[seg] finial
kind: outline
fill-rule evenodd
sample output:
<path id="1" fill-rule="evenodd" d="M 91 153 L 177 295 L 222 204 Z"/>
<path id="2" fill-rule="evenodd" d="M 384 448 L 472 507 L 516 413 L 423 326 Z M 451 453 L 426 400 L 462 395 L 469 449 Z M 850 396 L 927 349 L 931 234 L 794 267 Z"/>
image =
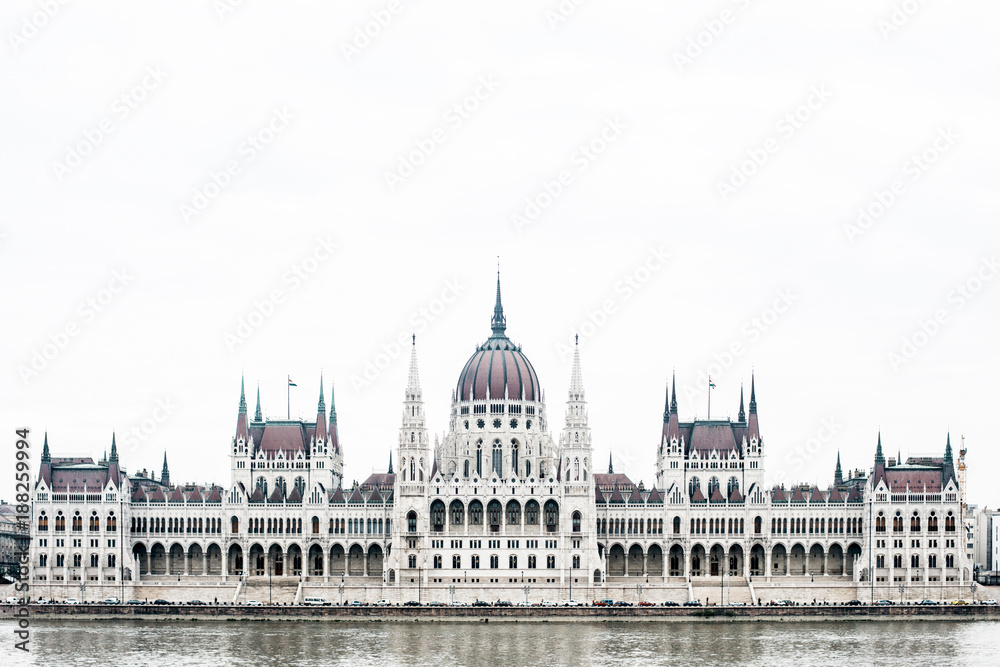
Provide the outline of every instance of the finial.
<path id="1" fill-rule="evenodd" d="M 247 411 L 247 407 L 245 398 L 244 383 L 244 378 L 241 373 L 241 390 L 239 410 L 239 414 L 245 414 Z"/>
<path id="2" fill-rule="evenodd" d="M 318 404 L 318 413 L 322 414 L 325 413 L 325 401 L 324 397 L 323 376 L 321 370 L 320 383 L 320 392 Z"/>
<path id="3" fill-rule="evenodd" d="M 262 417 L 260 397 L 259 384 L 258 382 L 257 393 L 256 409 L 255 413 L 254 420 L 258 422 L 262 421 Z"/>
<path id="4" fill-rule="evenodd" d="M 499 262 L 498 260 L 497 283 L 496 300 L 493 318 L 492 317 L 491 325 L 494 336 L 499 337 L 504 336 L 506 327 L 506 323 L 501 300 L 500 274 L 499 271 Z"/>
<path id="5" fill-rule="evenodd" d="M 741 384 L 740 402 L 738 418 L 739 422 L 744 422 L 746 419 L 744 407 L 744 394 L 743 385 Z"/>

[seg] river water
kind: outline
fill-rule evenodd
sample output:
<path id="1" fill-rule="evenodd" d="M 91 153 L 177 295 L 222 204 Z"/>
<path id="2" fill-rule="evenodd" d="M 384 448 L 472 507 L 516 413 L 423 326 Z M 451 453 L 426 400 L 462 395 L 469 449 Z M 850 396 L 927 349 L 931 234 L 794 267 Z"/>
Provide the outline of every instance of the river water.
<path id="1" fill-rule="evenodd" d="M 384 622 L 352 623 L 285 621 L 118 621 L 32 620 L 29 656 L 13 648 L 13 624 L 0 622 L 0 665 L 223 665 L 230 666 L 295 665 L 314 666 L 344 665 L 481 666 L 508 665 L 657 665 L 676 663 L 688 665 L 852 665 L 1000 665 L 1000 621 L 758 622 L 729 623 L 693 622 L 548 622 L 544 623 Z"/>

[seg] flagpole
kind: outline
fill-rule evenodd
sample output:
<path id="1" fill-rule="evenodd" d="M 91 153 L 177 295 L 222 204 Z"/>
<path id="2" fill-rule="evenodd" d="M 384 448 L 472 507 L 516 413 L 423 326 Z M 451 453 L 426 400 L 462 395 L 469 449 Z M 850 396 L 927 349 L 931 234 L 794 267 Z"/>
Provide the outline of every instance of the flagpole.
<path id="1" fill-rule="evenodd" d="M 711 376 L 709 374 L 708 381 L 708 411 L 707 420 L 710 420 L 711 392 L 711 390 L 713 385 L 711 380 Z"/>
<path id="2" fill-rule="evenodd" d="M 287 385 L 286 389 L 287 399 L 287 408 L 286 419 L 290 421 L 290 389 L 291 383 L 290 376 L 287 376 Z"/>

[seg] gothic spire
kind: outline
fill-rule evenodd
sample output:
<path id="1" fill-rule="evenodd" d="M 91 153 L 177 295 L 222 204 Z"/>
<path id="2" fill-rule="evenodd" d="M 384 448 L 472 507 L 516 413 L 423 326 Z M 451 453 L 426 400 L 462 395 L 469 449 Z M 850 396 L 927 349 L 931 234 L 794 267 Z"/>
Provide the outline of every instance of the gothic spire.
<path id="1" fill-rule="evenodd" d="M 48 444 L 47 439 L 47 432 L 46 430 L 44 437 L 43 449 L 41 457 L 41 463 L 51 463 L 51 458 Z"/>
<path id="2" fill-rule="evenodd" d="M 116 445 L 115 435 L 113 431 L 111 451 L 109 462 L 116 463 L 119 461 Z"/>
<path id="3" fill-rule="evenodd" d="M 501 301 L 500 275 L 498 266 L 497 277 L 497 283 L 496 300 L 493 317 L 491 323 L 493 334 L 495 336 L 500 337 L 505 335 L 506 323 Z"/>
<path id="4" fill-rule="evenodd" d="M 752 373 L 751 380 L 751 393 L 749 405 L 749 412 L 756 415 L 757 409 L 755 394 L 755 385 L 754 376 Z"/>
<path id="5" fill-rule="evenodd" d="M 246 414 L 247 410 L 247 406 L 245 398 L 244 383 L 244 379 L 241 373 L 241 392 L 239 410 L 239 414 Z"/>
<path id="6" fill-rule="evenodd" d="M 569 387 L 570 400 L 583 400 L 584 396 L 584 388 L 583 384 L 578 341 L 580 335 L 576 334 L 576 345 L 574 351 L 574 356 L 570 388 Z"/>
<path id="7" fill-rule="evenodd" d="M 613 465 L 613 459 L 611 454 L 609 452 L 609 463 L 608 474 L 610 475 L 614 474 Z"/>
<path id="8" fill-rule="evenodd" d="M 161 472 L 161 484 L 165 485 L 169 485 L 170 479 L 166 453 L 164 452 L 163 464 Z"/>
<path id="9" fill-rule="evenodd" d="M 672 377 L 671 397 L 670 406 L 670 414 L 677 414 L 677 401 L 676 378 L 675 372 Z"/>
<path id="10" fill-rule="evenodd" d="M 407 388 L 407 394 L 415 397 L 420 394 L 420 389 L 416 350 L 415 343 L 415 333 L 412 337 L 411 355 Z"/>
<path id="11" fill-rule="evenodd" d="M 320 384 L 320 391 L 318 405 L 318 413 L 325 414 L 325 406 L 324 393 L 322 372 L 321 371 Z"/>
<path id="12" fill-rule="evenodd" d="M 259 422 L 263 421 L 262 418 L 261 405 L 259 387 L 258 383 L 257 391 L 256 410 L 255 409 L 254 421 Z"/>
<path id="13" fill-rule="evenodd" d="M 885 465 L 885 461 L 883 452 L 882 448 L 880 430 L 878 436 L 878 440 L 876 453 L 875 458 L 875 465 Z"/>
<path id="14" fill-rule="evenodd" d="M 746 419 L 744 407 L 744 398 L 743 387 L 741 383 L 740 405 L 739 407 L 738 422 L 745 422 Z"/>
<path id="15" fill-rule="evenodd" d="M 667 384 L 666 389 L 665 404 L 663 416 L 663 422 L 667 423 L 669 419 L 670 403 L 670 386 L 671 385 Z"/>
<path id="16" fill-rule="evenodd" d="M 843 483 L 843 477 L 841 465 L 840 452 L 838 451 L 834 482 L 837 487 Z"/>

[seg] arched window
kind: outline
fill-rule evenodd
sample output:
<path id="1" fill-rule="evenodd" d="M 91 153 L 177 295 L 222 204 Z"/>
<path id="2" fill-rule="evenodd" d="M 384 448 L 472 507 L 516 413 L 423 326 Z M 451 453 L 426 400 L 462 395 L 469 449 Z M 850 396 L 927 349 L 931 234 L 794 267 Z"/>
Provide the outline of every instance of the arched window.
<path id="1" fill-rule="evenodd" d="M 320 522 L 318 516 L 313 516 L 311 521 L 312 529 L 312 534 L 318 534 L 319 532 Z"/>
<path id="2" fill-rule="evenodd" d="M 581 529 L 581 521 L 582 517 L 580 512 L 574 511 L 572 518 L 572 531 L 575 533 L 579 533 Z"/>
<path id="3" fill-rule="evenodd" d="M 487 508 L 487 512 L 489 524 L 493 530 L 498 530 L 501 522 L 501 518 L 502 508 L 500 504 L 497 500 L 491 500 Z"/>
<path id="4" fill-rule="evenodd" d="M 408 532 L 413 533 L 417 532 L 417 516 L 415 512 L 412 511 L 407 514 Z"/>
<path id="5" fill-rule="evenodd" d="M 467 478 L 469 477 L 470 466 L 470 462 L 467 458 L 464 462 L 464 477 Z"/>
<path id="6" fill-rule="evenodd" d="M 578 457 L 574 461 L 574 481 L 580 481 L 580 462 Z"/>
<path id="7" fill-rule="evenodd" d="M 416 479 L 416 463 L 415 459 L 410 458 L 410 480 L 413 481 Z"/>
<path id="8" fill-rule="evenodd" d="M 460 500 L 454 500 L 451 504 L 451 521 L 452 525 L 462 525 L 464 522 L 464 507 Z"/>
<path id="9" fill-rule="evenodd" d="M 40 515 L 38 521 L 38 528 L 39 532 L 48 530 L 48 518 L 43 510 Z"/>
<path id="10" fill-rule="evenodd" d="M 519 466 L 519 446 L 516 440 L 512 442 L 512 476 L 518 476 Z"/>
<path id="11" fill-rule="evenodd" d="M 433 531 L 438 532 L 443 531 L 445 519 L 445 508 L 444 503 L 440 500 L 435 500 L 431 506 L 431 527 Z"/>
<path id="12" fill-rule="evenodd" d="M 529 500 L 525 505 L 525 525 L 538 525 L 539 521 L 539 506 L 536 500 Z"/>
<path id="13" fill-rule="evenodd" d="M 526 459 L 525 464 L 525 477 L 530 477 L 531 473 L 531 461 Z"/>
<path id="14" fill-rule="evenodd" d="M 512 569 L 516 569 L 517 567 L 517 556 L 515 555 L 510 555 L 509 558 L 509 568 Z"/>
<path id="15" fill-rule="evenodd" d="M 483 507 L 480 501 L 474 499 L 469 506 L 469 521 L 470 525 L 482 525 L 483 519 Z"/>
<path id="16" fill-rule="evenodd" d="M 693 496 L 696 489 L 700 488 L 700 481 L 698 477 L 691 477 L 689 481 L 689 496 Z"/>
<path id="17" fill-rule="evenodd" d="M 510 500 L 507 505 L 507 525 L 520 525 L 520 516 L 521 508 L 519 503 L 515 500 Z"/>
<path id="18" fill-rule="evenodd" d="M 557 503 L 553 500 L 548 500 L 545 504 L 544 509 L 546 532 L 554 532 L 558 530 L 559 520 L 559 508 Z"/>
<path id="19" fill-rule="evenodd" d="M 502 447 L 500 441 L 496 440 L 493 445 L 492 464 L 492 470 L 498 477 L 502 477 Z"/>
<path id="20" fill-rule="evenodd" d="M 418 481 L 424 481 L 424 461 L 422 458 L 419 460 L 418 475 Z"/>
<path id="21" fill-rule="evenodd" d="M 680 534 L 681 520 L 679 516 L 675 516 L 672 523 L 673 529 L 673 534 L 678 535 Z"/>
<path id="22" fill-rule="evenodd" d="M 477 441 L 476 458 L 476 474 L 478 477 L 482 477 L 482 440 Z"/>

